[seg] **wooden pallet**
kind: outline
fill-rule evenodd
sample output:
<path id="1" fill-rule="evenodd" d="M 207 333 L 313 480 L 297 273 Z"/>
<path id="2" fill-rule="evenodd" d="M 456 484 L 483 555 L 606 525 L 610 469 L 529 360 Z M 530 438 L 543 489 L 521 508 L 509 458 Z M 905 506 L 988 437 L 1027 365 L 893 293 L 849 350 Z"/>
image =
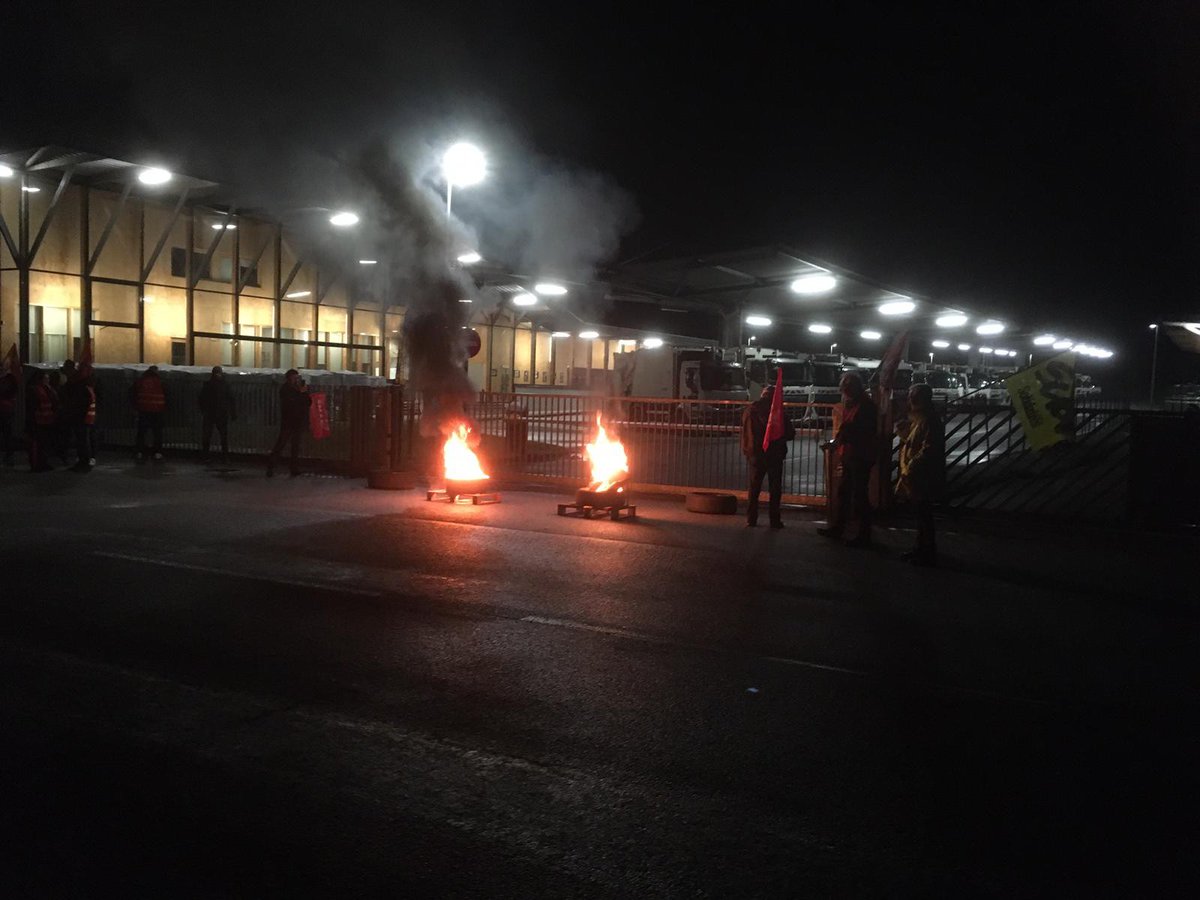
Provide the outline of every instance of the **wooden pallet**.
<path id="1" fill-rule="evenodd" d="M 488 492 L 453 495 L 444 490 L 428 490 L 426 494 L 426 501 L 441 501 L 465 503 L 469 502 L 473 505 L 481 505 L 501 502 L 500 493 Z"/>
<path id="2" fill-rule="evenodd" d="M 607 515 L 613 522 L 621 518 L 636 519 L 636 505 L 630 505 L 611 507 L 596 507 L 574 503 L 557 504 L 557 515 L 562 516 L 572 516 L 590 519 L 597 515 Z"/>

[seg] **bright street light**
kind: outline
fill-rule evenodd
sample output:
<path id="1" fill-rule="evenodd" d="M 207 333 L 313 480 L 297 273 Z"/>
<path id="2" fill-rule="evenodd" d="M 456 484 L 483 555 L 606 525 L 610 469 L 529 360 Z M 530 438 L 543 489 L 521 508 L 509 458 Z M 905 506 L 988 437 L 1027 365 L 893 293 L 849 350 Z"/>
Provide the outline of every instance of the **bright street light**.
<path id="1" fill-rule="evenodd" d="M 1055 336 L 1046 334 L 1035 337 L 1033 340 L 1033 344 L 1037 346 L 1045 346 L 1054 344 L 1057 339 Z"/>
<path id="2" fill-rule="evenodd" d="M 882 336 L 881 332 L 870 330 L 867 330 L 860 332 L 860 338 L 867 340 L 879 340 Z"/>
<path id="3" fill-rule="evenodd" d="M 518 306 L 530 306 L 534 305 L 538 302 L 536 297 L 532 294 L 523 292 L 513 296 L 512 301 L 513 305 Z"/>
<path id="4" fill-rule="evenodd" d="M 943 349 L 948 348 L 950 345 L 948 341 L 940 340 L 935 340 L 930 343 L 934 348 Z"/>
<path id="5" fill-rule="evenodd" d="M 825 293 L 834 289 L 837 284 L 837 279 L 829 273 L 819 272 L 800 276 L 791 283 L 790 287 L 793 292 L 803 295 L 813 295 Z"/>
<path id="6" fill-rule="evenodd" d="M 471 251 L 458 256 L 457 260 L 460 264 L 469 265 L 482 261 L 482 257 L 478 252 Z"/>
<path id="7" fill-rule="evenodd" d="M 654 337 L 644 339 L 643 343 L 643 347 L 647 349 L 656 349 L 662 347 L 664 342 L 663 339 Z"/>
<path id="8" fill-rule="evenodd" d="M 337 227 L 347 227 L 355 225 L 359 222 L 359 216 L 353 212 L 347 211 L 339 211 L 330 216 L 329 223 Z"/>
<path id="9" fill-rule="evenodd" d="M 904 315 L 913 312 L 916 306 L 914 302 L 907 300 L 898 300 L 881 304 L 877 309 L 881 314 L 889 316 Z"/>
<path id="10" fill-rule="evenodd" d="M 746 324 L 753 326 L 764 327 L 768 327 L 772 325 L 772 319 L 768 317 L 759 315 L 750 315 L 745 318 Z"/>
<path id="11" fill-rule="evenodd" d="M 479 183 L 486 176 L 486 160 L 481 150 L 472 144 L 465 142 L 460 142 L 451 146 L 444 155 L 442 161 L 442 169 L 446 184 L 446 200 L 447 218 L 451 213 L 453 187 L 466 187 Z"/>
<path id="12" fill-rule="evenodd" d="M 571 338 L 571 332 L 556 331 L 551 333 L 551 338 Z"/>
<path id="13" fill-rule="evenodd" d="M 1073 342 L 1068 340 L 1061 340 L 1055 342 L 1052 346 L 1053 349 L 1058 350 L 1065 350 L 1073 348 Z"/>
<path id="14" fill-rule="evenodd" d="M 213 223 L 211 226 L 212 230 L 220 231 L 221 230 L 237 230 L 237 226 L 233 224 Z"/>
<path id="15" fill-rule="evenodd" d="M 808 331 L 817 334 L 828 334 L 832 332 L 832 328 L 830 325 L 818 323 L 808 324 Z"/>
<path id="16" fill-rule="evenodd" d="M 984 354 L 990 354 L 994 353 L 993 348 L 987 347 L 979 347 L 979 353 Z"/>
<path id="17" fill-rule="evenodd" d="M 172 177 L 172 173 L 165 169 L 156 167 L 151 167 L 142 170 L 138 175 L 138 180 L 144 184 L 149 185 L 160 185 L 170 181 Z"/>
<path id="18" fill-rule="evenodd" d="M 14 173 L 13 169 L 5 165 L 0 165 L 0 178 L 6 178 L 11 177 Z"/>
<path id="19" fill-rule="evenodd" d="M 378 260 L 371 259 L 361 259 L 358 261 L 360 265 L 376 265 Z"/>
<path id="20" fill-rule="evenodd" d="M 966 324 L 968 320 L 967 316 L 960 313 L 953 313 L 944 315 L 935 318 L 935 324 L 939 327 L 951 328 L 960 327 Z"/>
<path id="21" fill-rule="evenodd" d="M 595 339 L 599 337 L 599 332 L 592 330 L 588 330 L 586 331 L 582 331 L 578 334 L 580 338 L 586 340 L 591 340 Z"/>
<path id="22" fill-rule="evenodd" d="M 971 344 L 961 343 L 957 345 L 957 350 L 965 352 L 971 350 Z"/>
<path id="23" fill-rule="evenodd" d="M 546 296 L 559 296 L 564 295 L 568 292 L 566 287 L 557 283 L 545 282 L 540 282 L 535 285 L 534 289 L 536 293 Z"/>
<path id="24" fill-rule="evenodd" d="M 976 332 L 981 335 L 993 335 L 1002 333 L 1005 329 L 1004 324 L 994 320 L 983 323 L 976 328 Z"/>

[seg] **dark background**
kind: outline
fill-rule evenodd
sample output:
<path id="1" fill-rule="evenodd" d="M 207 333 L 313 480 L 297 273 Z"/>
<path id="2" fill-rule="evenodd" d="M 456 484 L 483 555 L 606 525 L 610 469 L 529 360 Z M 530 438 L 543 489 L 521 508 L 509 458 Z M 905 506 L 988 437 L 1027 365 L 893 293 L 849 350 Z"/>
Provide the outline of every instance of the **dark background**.
<path id="1" fill-rule="evenodd" d="M 85 3 L 19 3 L 7 18 L 0 135 L 6 148 L 51 142 L 123 155 L 164 151 L 189 172 L 222 181 L 247 180 L 307 154 L 342 153 L 369 136 L 397 131 L 424 134 L 433 145 L 465 133 L 490 148 L 496 166 L 523 150 L 608 174 L 637 198 L 641 224 L 626 239 L 620 256 L 693 253 L 779 241 L 901 289 L 1079 334 L 1118 352 L 1110 365 L 1132 386 L 1147 381 L 1152 320 L 1200 319 L 1193 262 L 1198 235 L 1199 8 L 1192 4 L 1007 5 L 997 10 L 896 10 L 889 5 L 655 6 L 404 4 L 198 4 L 110 9 Z M 1196 376 L 1196 360 L 1167 351 L 1163 382 Z"/>

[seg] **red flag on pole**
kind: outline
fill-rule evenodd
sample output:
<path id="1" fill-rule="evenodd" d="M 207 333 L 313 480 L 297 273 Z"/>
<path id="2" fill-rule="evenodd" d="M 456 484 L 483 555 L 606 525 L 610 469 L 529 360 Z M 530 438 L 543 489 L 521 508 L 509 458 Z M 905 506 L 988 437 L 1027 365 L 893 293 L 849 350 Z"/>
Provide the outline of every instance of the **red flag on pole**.
<path id="1" fill-rule="evenodd" d="M 3 368 L 20 381 L 22 372 L 21 362 L 18 349 L 16 343 L 13 343 L 10 349 L 4 358 L 3 364 Z"/>
<path id="2" fill-rule="evenodd" d="M 785 435 L 783 405 L 783 369 L 781 365 L 776 370 L 776 382 L 774 391 L 772 395 L 771 406 L 763 440 L 762 448 L 764 452 L 768 450 L 771 441 L 782 439 Z"/>
<path id="3" fill-rule="evenodd" d="M 882 391 L 890 392 L 894 384 L 895 374 L 906 351 L 908 342 L 909 332 L 905 331 L 897 335 L 883 356 L 879 368 L 879 384 Z"/>

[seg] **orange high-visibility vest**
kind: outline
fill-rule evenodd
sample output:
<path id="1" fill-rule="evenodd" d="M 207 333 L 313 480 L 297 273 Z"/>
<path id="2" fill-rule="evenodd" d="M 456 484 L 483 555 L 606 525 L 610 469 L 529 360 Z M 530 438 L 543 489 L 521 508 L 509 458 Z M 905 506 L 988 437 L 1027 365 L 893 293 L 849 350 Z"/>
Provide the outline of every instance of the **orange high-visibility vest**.
<path id="1" fill-rule="evenodd" d="M 136 383 L 135 402 L 137 411 L 147 413 L 159 413 L 165 411 L 165 396 L 160 378 L 154 377 L 141 377 Z"/>
<path id="2" fill-rule="evenodd" d="M 34 421 L 36 425 L 51 425 L 55 424 L 54 394 L 46 384 L 36 386 L 36 405 L 34 415 Z"/>

